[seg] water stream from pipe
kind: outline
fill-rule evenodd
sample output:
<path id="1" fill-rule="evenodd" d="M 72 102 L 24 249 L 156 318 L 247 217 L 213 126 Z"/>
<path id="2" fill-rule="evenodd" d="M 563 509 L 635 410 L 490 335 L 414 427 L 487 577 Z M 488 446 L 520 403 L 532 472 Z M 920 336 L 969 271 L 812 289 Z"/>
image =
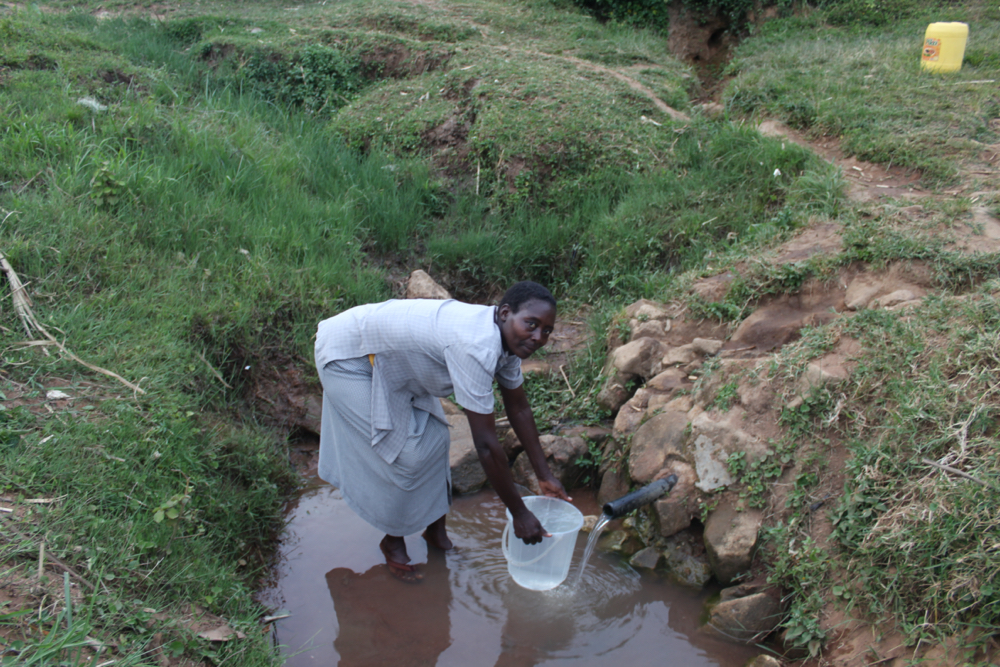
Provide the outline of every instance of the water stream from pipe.
<path id="1" fill-rule="evenodd" d="M 591 532 L 584 550 L 578 571 L 576 576 L 572 583 L 573 586 L 577 586 L 583 577 L 586 566 L 590 558 L 605 527 L 613 519 L 608 513 L 602 513 L 595 524 Z"/>

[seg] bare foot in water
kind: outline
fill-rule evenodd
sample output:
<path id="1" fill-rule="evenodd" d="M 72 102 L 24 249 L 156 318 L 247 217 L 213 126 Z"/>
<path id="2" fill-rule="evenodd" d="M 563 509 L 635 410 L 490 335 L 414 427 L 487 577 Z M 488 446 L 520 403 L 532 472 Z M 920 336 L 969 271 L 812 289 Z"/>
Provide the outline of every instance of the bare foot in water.
<path id="1" fill-rule="evenodd" d="M 446 526 L 446 515 L 444 515 L 428 526 L 422 535 L 428 544 L 441 550 L 448 551 L 454 549 L 454 544 L 447 535 Z"/>
<path id="2" fill-rule="evenodd" d="M 379 545 L 390 571 L 396 578 L 408 583 L 416 583 L 423 579 L 423 573 L 418 570 L 416 566 L 409 564 L 410 560 L 403 537 L 398 537 L 387 535 L 381 540 Z"/>

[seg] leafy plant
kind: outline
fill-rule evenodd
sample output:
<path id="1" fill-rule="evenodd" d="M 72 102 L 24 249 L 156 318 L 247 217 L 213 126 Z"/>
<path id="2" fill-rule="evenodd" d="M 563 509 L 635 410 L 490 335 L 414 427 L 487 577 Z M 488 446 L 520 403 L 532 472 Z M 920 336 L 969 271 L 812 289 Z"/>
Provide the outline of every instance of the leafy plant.
<path id="1" fill-rule="evenodd" d="M 98 208 L 113 209 L 119 205 L 127 193 L 125 183 L 118 178 L 110 162 L 105 160 L 98 168 L 90 183 L 90 198 Z"/>

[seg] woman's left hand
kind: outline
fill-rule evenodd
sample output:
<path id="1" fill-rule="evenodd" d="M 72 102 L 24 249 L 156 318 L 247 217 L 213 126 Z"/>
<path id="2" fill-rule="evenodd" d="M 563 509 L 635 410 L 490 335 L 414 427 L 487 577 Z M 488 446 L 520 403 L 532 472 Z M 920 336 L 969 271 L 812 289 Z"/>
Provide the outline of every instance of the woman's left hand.
<path id="1" fill-rule="evenodd" d="M 539 487 L 543 495 L 550 497 L 553 497 L 568 501 L 572 500 L 566 492 L 563 486 L 558 480 L 553 477 L 546 479 L 538 479 Z"/>

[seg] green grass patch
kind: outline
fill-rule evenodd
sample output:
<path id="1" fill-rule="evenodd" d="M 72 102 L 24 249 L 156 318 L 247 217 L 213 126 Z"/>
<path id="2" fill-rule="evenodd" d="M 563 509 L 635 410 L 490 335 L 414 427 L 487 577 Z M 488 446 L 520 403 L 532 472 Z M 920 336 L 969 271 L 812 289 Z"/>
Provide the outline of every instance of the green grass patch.
<path id="1" fill-rule="evenodd" d="M 1000 77 L 996 62 L 1000 47 L 1000 13 L 982 3 L 969 2 L 930 13 L 927 8 L 905 12 L 909 18 L 895 17 L 877 30 L 827 27 L 820 23 L 821 13 L 771 21 L 738 47 L 727 71 L 736 76 L 724 92 L 725 103 L 732 114 L 773 117 L 813 134 L 839 136 L 846 152 L 864 160 L 919 170 L 930 185 L 948 183 L 957 178 L 956 163 L 976 156 L 982 144 L 996 143 L 998 136 L 988 123 L 1000 113 L 1000 99 L 993 84 L 971 83 Z M 920 65 L 920 48 L 927 21 L 963 21 L 970 24 L 969 60 L 960 72 L 945 76 L 922 72 Z"/>

